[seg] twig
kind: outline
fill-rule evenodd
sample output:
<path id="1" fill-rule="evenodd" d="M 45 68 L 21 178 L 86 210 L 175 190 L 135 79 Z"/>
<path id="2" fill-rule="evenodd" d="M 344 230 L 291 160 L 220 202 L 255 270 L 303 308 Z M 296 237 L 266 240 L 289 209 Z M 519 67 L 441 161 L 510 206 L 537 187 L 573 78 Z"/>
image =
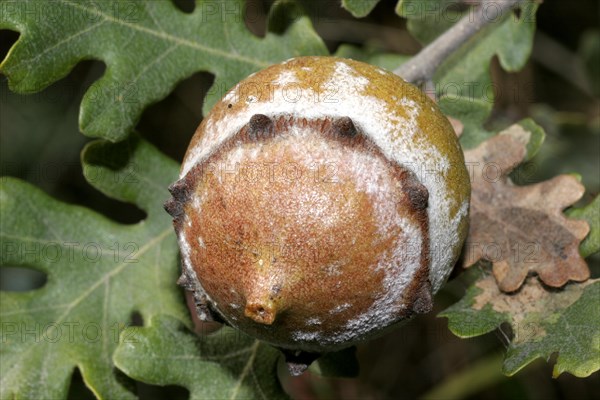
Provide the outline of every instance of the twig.
<path id="1" fill-rule="evenodd" d="M 452 53 L 470 38 L 482 29 L 486 25 L 502 20 L 502 16 L 509 10 L 516 6 L 524 0 L 484 0 L 479 7 L 476 8 L 473 13 L 465 16 L 457 23 L 422 50 L 410 60 L 399 67 L 394 72 L 409 82 L 416 84 L 420 84 L 432 78 L 438 66 Z M 493 8 L 490 6 L 494 4 Z"/>

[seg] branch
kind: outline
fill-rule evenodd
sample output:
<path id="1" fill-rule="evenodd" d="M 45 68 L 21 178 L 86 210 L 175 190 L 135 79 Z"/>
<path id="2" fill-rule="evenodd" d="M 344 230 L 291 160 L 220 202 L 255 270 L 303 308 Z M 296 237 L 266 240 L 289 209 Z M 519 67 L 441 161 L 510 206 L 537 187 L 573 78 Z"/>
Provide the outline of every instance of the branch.
<path id="1" fill-rule="evenodd" d="M 414 84 L 421 84 L 426 81 L 431 80 L 437 68 L 446 58 L 485 26 L 502 20 L 501 16 L 507 11 L 516 6 L 524 0 L 483 0 L 481 6 L 477 7 L 474 12 L 467 15 L 423 49 L 415 56 L 394 71 L 398 75 L 407 81 Z M 492 4 L 496 5 L 492 9 L 488 6 Z M 491 19 L 487 14 L 491 14 Z"/>

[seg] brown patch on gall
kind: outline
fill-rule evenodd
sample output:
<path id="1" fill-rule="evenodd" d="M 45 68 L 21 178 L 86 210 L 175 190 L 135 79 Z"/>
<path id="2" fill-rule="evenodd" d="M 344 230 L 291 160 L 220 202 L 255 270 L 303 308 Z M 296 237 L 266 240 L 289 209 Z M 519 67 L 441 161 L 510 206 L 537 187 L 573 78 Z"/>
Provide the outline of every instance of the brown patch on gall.
<path id="1" fill-rule="evenodd" d="M 265 115 L 261 114 L 254 114 L 251 118 L 248 124 L 247 129 L 247 133 L 251 140 L 258 140 L 262 138 L 268 138 L 273 134 L 274 130 L 274 123 L 270 118 Z"/>
<path id="2" fill-rule="evenodd" d="M 344 117 L 337 119 L 332 123 L 331 128 L 335 133 L 341 136 L 346 137 L 352 138 L 356 136 L 358 132 L 352 120 L 348 117 Z"/>

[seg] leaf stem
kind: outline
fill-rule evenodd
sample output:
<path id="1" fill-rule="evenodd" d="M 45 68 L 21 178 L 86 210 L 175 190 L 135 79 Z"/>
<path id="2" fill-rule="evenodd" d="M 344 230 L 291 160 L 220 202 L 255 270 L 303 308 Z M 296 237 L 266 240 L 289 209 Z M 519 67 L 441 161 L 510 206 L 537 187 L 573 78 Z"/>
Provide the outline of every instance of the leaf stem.
<path id="1" fill-rule="evenodd" d="M 473 12 L 466 15 L 458 22 L 423 49 L 416 55 L 407 62 L 398 67 L 394 72 L 410 83 L 419 85 L 426 81 L 431 80 L 436 70 L 443 61 L 451 54 L 485 26 L 502 20 L 502 15 L 509 10 L 511 10 L 525 0 L 483 0 L 480 6 L 476 8 Z"/>

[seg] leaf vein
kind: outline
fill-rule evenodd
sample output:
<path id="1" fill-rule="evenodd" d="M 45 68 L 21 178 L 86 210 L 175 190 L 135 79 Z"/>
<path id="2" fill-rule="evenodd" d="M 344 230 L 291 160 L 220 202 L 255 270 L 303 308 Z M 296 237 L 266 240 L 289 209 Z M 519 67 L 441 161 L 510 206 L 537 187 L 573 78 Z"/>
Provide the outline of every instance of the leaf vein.
<path id="1" fill-rule="evenodd" d="M 232 390 L 230 400 L 233 400 L 237 398 L 238 394 L 243 382 L 253 367 L 254 362 L 260 342 L 256 339 L 251 349 L 251 353 L 246 364 L 245 365 L 236 384 Z"/>
<path id="2" fill-rule="evenodd" d="M 33 57 L 29 58 L 23 58 L 17 63 L 12 68 L 16 68 L 27 63 L 28 65 L 28 73 L 31 69 L 31 67 L 37 67 L 37 65 L 33 65 L 34 62 L 46 54 L 78 37 L 83 35 L 104 24 L 106 21 L 101 21 L 97 23 L 87 27 L 57 42 L 53 45 L 45 49 L 37 54 Z"/>
<path id="3" fill-rule="evenodd" d="M 163 32 L 158 32 L 145 26 L 136 24 L 118 19 L 95 9 L 94 14 L 102 17 L 109 22 L 156 37 L 162 40 L 171 42 L 198 50 L 213 54 L 224 58 L 238 61 L 253 65 L 263 69 L 270 64 L 251 58 L 215 49 L 187 39 L 178 36 Z M 78 8 L 86 12 L 90 12 L 88 7 L 65 0 L 59 0 L 59 2 L 71 7 Z"/>

